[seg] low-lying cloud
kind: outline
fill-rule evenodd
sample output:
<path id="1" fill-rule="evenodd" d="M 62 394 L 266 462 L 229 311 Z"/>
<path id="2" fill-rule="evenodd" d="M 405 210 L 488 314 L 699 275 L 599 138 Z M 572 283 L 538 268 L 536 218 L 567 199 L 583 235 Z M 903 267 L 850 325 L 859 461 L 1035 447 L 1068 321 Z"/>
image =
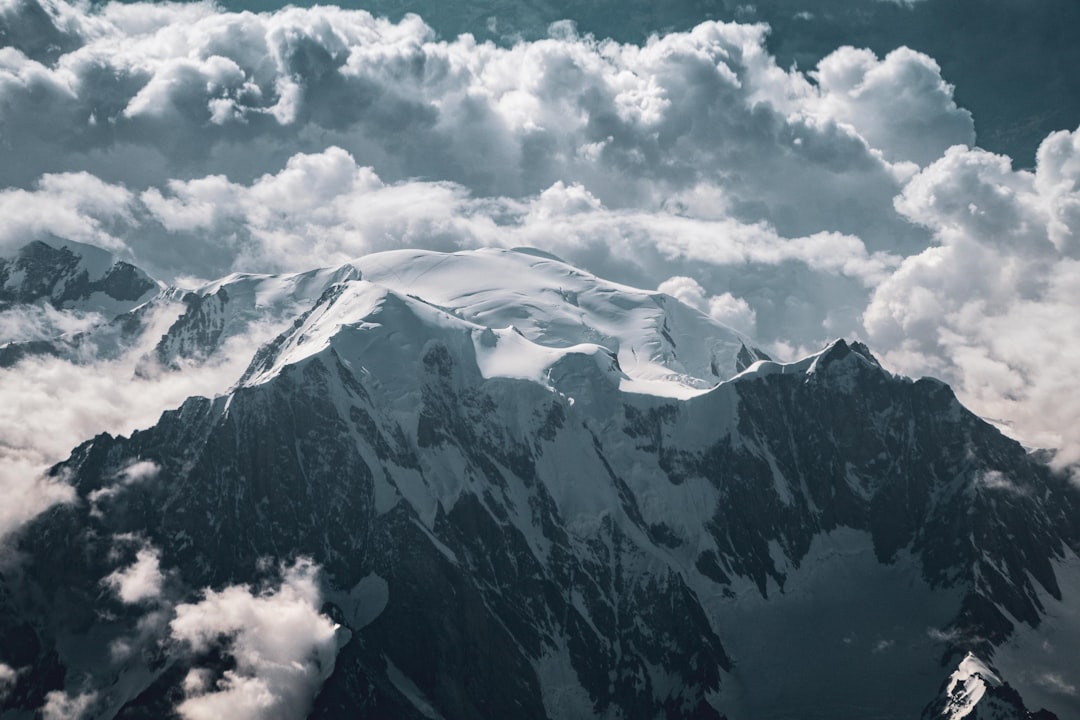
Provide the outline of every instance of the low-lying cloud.
<path id="1" fill-rule="evenodd" d="M 191 395 L 211 396 L 225 392 L 244 373 L 253 350 L 281 329 L 274 325 L 253 324 L 246 334 L 229 339 L 222 351 L 206 363 L 185 363 L 181 370 L 155 373 L 136 373 L 164 330 L 182 309 L 168 305 L 159 310 L 141 344 L 115 359 L 88 363 L 57 357 L 30 357 L 9 368 L 0 368 L 0 470 L 0 490 L 6 501 L 0 504 L 0 540 L 55 503 L 76 501 L 74 491 L 63 476 L 53 477 L 45 474 L 49 466 L 66 458 L 75 446 L 101 432 L 124 434 L 152 425 L 164 411 L 178 406 Z M 146 461 L 128 466 L 114 482 L 116 491 L 127 483 L 146 480 L 154 471 Z M 92 498 L 98 502 L 105 501 L 108 493 Z"/>
<path id="2" fill-rule="evenodd" d="M 104 579 L 103 583 L 114 591 L 119 599 L 126 604 L 137 604 L 155 600 L 161 596 L 165 578 L 160 568 L 160 552 L 152 546 L 142 542 L 136 551 L 134 560 L 131 564 L 113 572 Z"/>
<path id="3" fill-rule="evenodd" d="M 288 567 L 283 567 L 280 586 L 259 591 L 245 585 L 230 586 L 220 591 L 206 590 L 198 603 L 178 605 L 170 627 L 171 637 L 186 644 L 196 655 L 221 645 L 235 661 L 235 668 L 217 676 L 208 668 L 194 667 L 183 680 L 186 698 L 176 709 L 185 720 L 198 720 L 227 717 L 242 720 L 304 718 L 309 711 L 312 700 L 322 683 L 332 673 L 337 652 L 337 625 L 319 612 L 321 595 L 318 584 L 318 567 L 302 557 Z"/>

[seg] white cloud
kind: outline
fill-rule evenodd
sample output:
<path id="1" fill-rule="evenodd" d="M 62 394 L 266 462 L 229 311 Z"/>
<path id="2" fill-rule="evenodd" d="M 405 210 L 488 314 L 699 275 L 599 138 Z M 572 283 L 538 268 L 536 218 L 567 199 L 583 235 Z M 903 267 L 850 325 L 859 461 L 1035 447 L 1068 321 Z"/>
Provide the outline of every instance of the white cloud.
<path id="1" fill-rule="evenodd" d="M 672 296 L 684 303 L 705 313 L 708 307 L 706 291 L 695 279 L 683 276 L 674 276 L 663 282 L 657 287 L 658 291 Z"/>
<path id="2" fill-rule="evenodd" d="M 751 336 L 755 335 L 756 314 L 745 300 L 734 296 L 728 292 L 708 297 L 705 289 L 693 278 L 682 276 L 674 276 L 660 284 L 657 289 L 678 299 L 682 302 L 710 316 L 714 319 L 746 334 Z"/>
<path id="3" fill-rule="evenodd" d="M 1010 479 L 1005 475 L 999 471 L 991 470 L 980 475 L 975 481 L 975 486 L 993 490 L 999 490 L 1019 495 L 1026 494 L 1024 490 L 1018 486 Z"/>
<path id="4" fill-rule="evenodd" d="M 106 318 L 95 312 L 87 312 L 57 309 L 50 304 L 24 305 L 0 311 L 0 345 L 12 342 L 21 342 L 51 339 L 63 334 L 73 334 L 88 330 L 104 322 Z"/>
<path id="5" fill-rule="evenodd" d="M 0 543 L 6 540 L 8 535 L 45 510 L 57 504 L 72 502 L 75 498 L 74 490 L 62 478 L 55 478 L 44 475 L 34 453 L 20 453 L 0 444 L 0 455 L 4 461 L 0 476 L 0 484 L 5 500 L 0 506 Z M 4 548 L 0 544 L 0 566 L 10 560 Z"/>
<path id="6" fill-rule="evenodd" d="M 330 147 L 320 153 L 293 155 L 278 172 L 265 174 L 244 185 L 218 175 L 168 183 L 165 188 L 148 187 L 125 209 L 132 232 L 129 240 L 136 263 L 147 259 L 151 267 L 184 262 L 186 270 L 207 277 L 234 270 L 272 272 L 331 265 L 377 250 L 416 246 L 443 250 L 496 245 L 527 245 L 544 248 L 607 277 L 637 284 L 654 284 L 656 277 L 690 272 L 708 279 L 709 287 L 749 303 L 738 309 L 729 301 L 716 307 L 721 315 L 757 331 L 770 341 L 785 336 L 801 344 L 812 344 L 837 330 L 823 325 L 831 310 L 833 296 L 844 293 L 846 306 L 864 305 L 870 289 L 900 263 L 899 255 L 869 249 L 859 237 L 829 231 L 787 238 L 767 222 L 745 223 L 716 212 L 715 193 L 701 185 L 656 209 L 608 208 L 583 185 L 558 182 L 529 197 L 481 196 L 456 183 L 420 181 L 386 182 L 340 147 Z M 779 307 L 801 307 L 802 315 L 763 314 L 755 305 L 763 290 L 781 290 L 789 296 Z M 748 288 L 740 268 L 757 267 L 758 287 Z M 773 277 L 763 268 L 790 266 Z M 744 283 L 740 289 L 728 284 L 730 280 Z"/>
<path id="7" fill-rule="evenodd" d="M 32 191 L 13 188 L 0 190 L 0 214 L 5 220 L 0 226 L 0 250 L 9 251 L 32 240 L 55 236 L 96 245 L 110 250 L 122 248 L 124 243 L 115 235 L 121 232 L 121 224 L 130 217 L 128 211 L 132 196 L 123 186 L 107 183 L 86 172 L 42 175 Z"/>
<path id="8" fill-rule="evenodd" d="M 820 89 L 818 112 L 841 122 L 848 122 L 873 147 L 879 149 L 893 162 L 910 161 L 924 166 L 941 156 L 946 149 L 955 144 L 973 145 L 975 140 L 973 118 L 969 112 L 957 106 L 953 98 L 953 88 L 942 79 L 939 66 L 932 58 L 905 47 L 897 48 L 880 61 L 870 50 L 842 47 L 823 59 L 813 75 Z"/>
<path id="9" fill-rule="evenodd" d="M 1080 367 L 1080 260 L 1072 237 L 1080 228 L 1080 214 L 1074 211 L 1080 201 L 1080 163 L 1076 163 L 1076 133 L 1054 133 L 1042 144 L 1035 173 L 1013 170 L 1007 158 L 958 146 L 914 177 L 895 202 L 899 211 L 932 230 L 939 244 L 905 259 L 896 272 L 876 289 L 863 319 L 871 341 L 895 367 L 910 374 L 934 374 L 955 385 L 962 400 L 982 415 L 1008 421 L 1015 435 L 1035 446 L 1061 447 L 1057 460 L 1061 465 L 1080 461 L 1080 404 L 1074 391 L 1076 367 Z"/>
<path id="10" fill-rule="evenodd" d="M 150 600 L 155 600 L 160 597 L 164 580 L 160 567 L 160 551 L 146 544 L 137 551 L 135 560 L 130 566 L 114 571 L 102 581 L 115 591 L 120 600 L 127 604 L 138 604 Z"/>
<path id="11" fill-rule="evenodd" d="M 88 711 L 92 708 L 97 698 L 97 692 L 86 692 L 74 694 L 63 691 L 52 691 L 46 694 L 46 702 L 40 711 L 44 720 L 79 720 L 87 715 Z"/>
<path id="12" fill-rule="evenodd" d="M 845 47 L 824 60 L 813 81 L 797 70 L 782 70 L 765 48 L 765 26 L 713 23 L 635 44 L 600 41 L 563 26 L 546 39 L 501 47 L 464 37 L 442 41 L 415 15 L 396 23 L 336 7 L 290 8 L 266 14 L 229 14 L 211 5 L 115 4 L 71 7 L 44 0 L 69 39 L 53 62 L 11 51 L 0 68 L 0 108 L 19 153 L 0 172 L 0 180 L 30 188 L 46 172 L 87 171 L 108 181 L 105 192 L 65 190 L 69 221 L 43 219 L 54 200 L 45 189 L 4 191 L 29 214 L 23 225 L 58 233 L 98 233 L 98 244 L 124 242 L 137 262 L 162 275 L 213 277 L 232 270 L 275 271 L 326 265 L 375 250 L 412 246 L 440 249 L 509 244 L 543 247 L 604 276 L 650 286 L 671 275 L 693 275 L 720 297 L 715 312 L 763 335 L 763 341 L 812 345 L 830 335 L 853 332 L 870 291 L 910 252 L 925 249 L 931 233 L 899 216 L 892 201 L 916 168 L 909 156 L 970 139 L 970 117 L 956 106 L 932 59 L 902 50 L 881 58 Z M 98 193 L 111 203 L 86 206 Z"/>
<path id="13" fill-rule="evenodd" d="M 370 168 L 360 167 L 343 149 L 332 147 L 317 155 L 295 155 L 279 174 L 262 176 L 246 187 L 217 177 L 170 183 L 168 195 L 151 188 L 141 196 L 151 214 L 168 229 L 194 232 L 205 237 L 226 237 L 237 244 L 236 267 L 276 270 L 332 264 L 378 250 L 419 245 L 444 249 L 490 245 L 534 245 L 573 257 L 603 251 L 616 272 L 619 265 L 648 266 L 657 253 L 663 259 L 685 259 L 717 265 L 803 263 L 813 271 L 851 276 L 869 287 L 900 261 L 888 253 L 870 253 L 858 237 L 829 233 L 786 239 L 765 223 L 747 225 L 731 219 L 702 219 L 664 211 L 608 210 L 582 186 L 557 183 L 532 198 L 475 197 L 464 187 L 449 183 L 406 182 L 387 185 Z M 627 252 L 614 252 L 621 244 Z"/>
<path id="14" fill-rule="evenodd" d="M 17 680 L 18 672 L 10 666 L 4 663 L 0 662 L 0 702 L 4 701 L 10 691 L 14 686 Z"/>
<path id="15" fill-rule="evenodd" d="M 151 461 L 134 461 L 115 475 L 117 483 L 96 489 L 90 492 L 87 497 L 92 506 L 91 512 L 96 516 L 100 516 L 102 511 L 98 503 L 116 496 L 126 487 L 156 477 L 160 471 L 160 466 Z"/>
<path id="16" fill-rule="evenodd" d="M 610 208 L 655 207 L 699 185 L 718 188 L 727 214 L 743 222 L 772 221 L 784 235 L 803 235 L 830 229 L 850 234 L 868 220 L 876 224 L 874 245 L 911 231 L 871 209 L 886 207 L 908 169 L 892 167 L 877 150 L 904 157 L 897 147 L 930 152 L 945 139 L 970 142 L 970 117 L 957 110 L 933 60 L 909 51 L 896 51 L 883 60 L 845 49 L 823 62 L 820 88 L 796 71 L 782 71 L 765 49 L 765 26 L 710 23 L 635 45 L 596 40 L 567 30 L 548 39 L 505 47 L 477 43 L 469 36 L 441 42 L 415 15 L 396 23 L 333 7 L 291 8 L 259 15 L 225 13 L 210 5 L 155 5 L 137 3 L 66 12 L 75 42 L 53 65 L 11 51 L 0 66 L 0 97 L 12 143 L 24 149 L 0 173 L 0 180 L 26 186 L 44 172 L 79 169 L 132 186 L 163 186 L 171 179 L 224 175 L 245 184 L 300 152 L 313 154 L 336 144 L 391 183 L 416 177 L 460 183 L 478 195 L 533 196 L 558 183 L 584 188 Z M 840 65 L 857 67 L 849 84 L 832 82 Z"/>
<path id="17" fill-rule="evenodd" d="M 756 313 L 744 299 L 735 297 L 726 291 L 720 295 L 712 296 L 709 300 L 708 314 L 714 319 L 751 336 L 755 335 Z"/>
<path id="18" fill-rule="evenodd" d="M 155 478 L 159 474 L 161 469 L 159 465 L 153 461 L 143 460 L 137 460 L 126 466 L 119 472 L 117 476 L 121 483 L 128 485 L 137 483 Z"/>
<path id="19" fill-rule="evenodd" d="M 188 643 L 195 653 L 204 652 L 222 643 L 236 662 L 236 667 L 215 679 L 207 668 L 193 668 L 184 681 L 186 698 L 176 709 L 187 720 L 228 717 L 243 720 L 262 718 L 301 718 L 306 716 L 313 697 L 333 669 L 337 648 L 337 626 L 319 612 L 321 597 L 317 579 L 318 569 L 310 560 L 301 559 L 283 570 L 280 587 L 257 593 L 247 586 L 231 586 L 219 591 L 207 590 L 199 603 L 179 605 L 170 626 L 172 638 Z"/>

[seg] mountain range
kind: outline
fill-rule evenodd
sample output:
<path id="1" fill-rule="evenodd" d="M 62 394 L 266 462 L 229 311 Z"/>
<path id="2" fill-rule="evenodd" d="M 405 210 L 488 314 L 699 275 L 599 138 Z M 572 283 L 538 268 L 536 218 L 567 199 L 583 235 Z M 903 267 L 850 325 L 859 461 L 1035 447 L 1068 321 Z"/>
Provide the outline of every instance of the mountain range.
<path id="1" fill-rule="evenodd" d="M 35 242 L 0 264 L 0 312 L 44 308 L 80 318 L 76 332 L 11 337 L 0 352 L 7 373 L 47 356 L 84 364 L 138 352 L 137 374 L 185 373 L 226 353 L 247 353 L 247 368 L 224 395 L 191 398 L 128 437 L 99 433 L 47 471 L 74 489 L 74 500 L 52 506 L 6 540 L 17 557 L 0 569 L 0 716 L 114 718 L 211 717 L 516 718 L 941 719 L 1079 717 L 1080 492 L 1068 476 L 964 407 L 944 382 L 894 375 L 860 341 L 840 339 L 793 363 L 773 360 L 747 337 L 669 296 L 606 281 L 527 247 L 459 252 L 393 251 L 295 275 L 236 274 L 193 288 L 174 288 L 93 247 Z"/>

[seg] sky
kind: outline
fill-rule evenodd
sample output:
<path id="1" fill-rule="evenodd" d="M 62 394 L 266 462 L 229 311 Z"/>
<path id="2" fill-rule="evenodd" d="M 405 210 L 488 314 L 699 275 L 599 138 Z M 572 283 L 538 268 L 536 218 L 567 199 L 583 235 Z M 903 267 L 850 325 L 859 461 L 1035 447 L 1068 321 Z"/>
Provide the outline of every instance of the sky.
<path id="1" fill-rule="evenodd" d="M 284 7 L 260 0 L 221 3 L 67 3 L 54 0 L 0 0 L 0 254 L 36 239 L 64 238 L 102 246 L 168 282 L 190 283 L 235 271 L 276 272 L 327 266 L 374 251 L 406 247 L 452 250 L 488 246 L 535 246 L 609 279 L 663 290 L 749 334 L 777 358 L 791 359 L 840 336 L 865 341 L 895 372 L 946 379 L 969 406 L 1033 447 L 1058 447 L 1062 462 L 1080 460 L 1080 401 L 1073 389 L 1080 353 L 1080 89 L 1075 71 L 1080 49 L 1067 30 L 1080 26 L 1080 7 L 1072 0 L 918 0 L 766 0 L 752 4 L 703 0 L 672 2 L 410 2 L 383 0 L 352 6 Z M 0 386 L 58 387 L 45 371 L 34 382 L 5 373 Z M 118 399 L 109 411 L 149 423 L 154 413 L 133 413 Z M 191 386 L 174 382 L 169 399 Z"/>

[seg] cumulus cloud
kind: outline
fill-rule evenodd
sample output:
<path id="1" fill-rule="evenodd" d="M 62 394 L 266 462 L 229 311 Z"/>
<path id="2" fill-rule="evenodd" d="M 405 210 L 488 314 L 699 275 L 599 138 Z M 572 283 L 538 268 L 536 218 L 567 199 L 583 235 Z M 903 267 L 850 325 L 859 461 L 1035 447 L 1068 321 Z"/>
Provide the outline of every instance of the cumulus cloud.
<path id="1" fill-rule="evenodd" d="M 40 710 L 43 720 L 79 720 L 87 715 L 97 699 L 97 692 L 70 693 L 65 691 L 52 691 L 46 694 L 46 703 Z"/>
<path id="2" fill-rule="evenodd" d="M 735 297 L 727 292 L 709 297 L 703 287 L 694 279 L 683 276 L 675 276 L 658 285 L 658 290 L 670 295 L 708 315 L 714 319 L 751 336 L 755 335 L 756 314 L 745 300 Z"/>
<path id="3" fill-rule="evenodd" d="M 955 147 L 912 179 L 895 202 L 899 212 L 932 230 L 938 244 L 905 259 L 896 272 L 877 288 L 863 318 L 870 339 L 896 368 L 908 373 L 937 375 L 955 385 L 961 398 L 983 415 L 1012 423 L 1013 432 L 1032 445 L 1061 448 L 1056 461 L 1063 465 L 1080 461 L 1080 402 L 1075 401 L 1075 368 L 1080 366 L 1080 250 L 1073 240 L 1080 227 L 1076 206 L 1080 199 L 1080 144 L 1075 133 L 1061 132 L 1049 136 L 1040 149 L 1035 172 L 1013 170 L 1008 158 L 977 149 Z"/>
<path id="4" fill-rule="evenodd" d="M 260 718 L 301 718 L 306 716 L 315 693 L 332 671 L 337 651 L 337 625 L 319 613 L 321 596 L 318 584 L 318 568 L 309 559 L 299 559 L 292 566 L 282 568 L 281 585 L 258 593 L 248 586 L 231 586 L 219 591 L 207 590 L 199 603 L 178 605 L 170 625 L 171 637 L 187 644 L 197 654 L 222 646 L 235 661 L 235 668 L 217 677 L 207 668 L 194 667 L 183 681 L 186 697 L 176 710 L 187 720 L 227 717 L 245 720 Z"/>
<path id="5" fill-rule="evenodd" d="M 125 244 L 117 237 L 125 220 L 129 220 L 128 207 L 132 199 L 131 193 L 122 186 L 108 183 L 86 172 L 43 175 L 30 190 L 11 188 L 0 190 L 0 214 L 5 218 L 0 228 L 0 249 L 8 250 L 20 246 L 33 239 L 41 239 L 53 236 L 96 245 L 108 249 L 121 249 Z"/>
<path id="6" fill-rule="evenodd" d="M 372 251 L 414 245 L 447 249 L 492 245 L 533 245 L 572 256 L 604 251 L 615 271 L 620 263 L 647 266 L 661 258 L 678 258 L 718 265 L 802 263 L 812 270 L 857 278 L 869 287 L 901 259 L 884 252 L 870 253 L 858 237 L 829 233 L 786 239 L 766 223 L 747 225 L 728 218 L 700 218 L 663 210 L 609 210 L 583 186 L 558 183 L 529 198 L 475 197 L 466 188 L 452 183 L 407 182 L 386 184 L 369 168 L 361 167 L 342 148 L 332 147 L 316 155 L 295 155 L 278 174 L 267 174 L 245 186 L 217 177 L 170 183 L 167 194 L 151 188 L 141 197 L 152 216 L 176 234 L 193 231 L 210 238 L 224 237 L 237 242 L 235 265 L 280 271 L 303 261 L 313 266 L 343 261 Z M 186 246 L 199 240 L 185 237 Z"/>
<path id="7" fill-rule="evenodd" d="M 659 206 L 701 185 L 713 188 L 724 212 L 744 222 L 772 221 L 785 236 L 832 230 L 853 234 L 872 222 L 878 244 L 911 234 L 910 228 L 881 213 L 910 169 L 886 158 L 932 152 L 942 141 L 969 142 L 971 118 L 956 108 L 933 60 L 908 50 L 880 59 L 845 49 L 823 64 L 816 84 L 798 71 L 782 71 L 765 49 L 766 26 L 710 23 L 635 45 L 598 40 L 569 31 L 503 48 L 465 36 L 443 42 L 415 15 L 394 24 L 362 12 L 329 7 L 291 8 L 262 15 L 225 13 L 210 5 L 109 4 L 94 10 L 59 9 L 53 0 L 43 2 L 71 39 L 60 56 L 47 61 L 10 47 L 0 62 L 0 111 L 15 153 L 0 173 L 0 182 L 27 187 L 43 173 L 85 170 L 112 182 L 159 187 L 171 179 L 225 175 L 244 183 L 278 168 L 298 152 L 314 153 L 337 144 L 389 182 L 418 177 L 456 182 L 481 195 L 533 196 L 557 182 L 580 183 L 610 207 Z"/>
<path id="8" fill-rule="evenodd" d="M 956 144 L 975 145 L 974 119 L 968 111 L 958 107 L 953 98 L 953 88 L 942 79 L 939 65 L 930 57 L 905 47 L 894 50 L 881 60 L 870 50 L 842 47 L 823 59 L 811 75 L 819 85 L 819 113 L 839 121 L 850 123 L 860 135 L 892 161 L 910 161 L 924 166 L 940 157 L 946 149 Z"/>
<path id="9" fill-rule="evenodd" d="M 126 604 L 137 604 L 160 598 L 163 583 L 165 579 L 160 567 L 160 552 L 150 545 L 144 544 L 137 550 L 134 562 L 129 566 L 116 570 L 104 579 L 103 583 L 115 591 L 119 599 Z"/>
<path id="10" fill-rule="evenodd" d="M 49 0 L 8 0 L 7 13 L 51 26 L 52 44 L 23 43 L 7 49 L 0 64 L 0 113 L 13 153 L 0 172 L 8 204 L 28 216 L 1 246 L 47 232 L 127 248 L 129 258 L 164 276 L 213 277 L 232 270 L 273 271 L 325 265 L 387 247 L 416 246 L 438 249 L 506 244 L 541 246 L 611 278 L 653 287 L 663 277 L 692 274 L 717 298 L 713 312 L 773 340 L 809 345 L 854 328 L 870 291 L 909 251 L 925 249 L 931 233 L 897 214 L 891 201 L 925 155 L 950 142 L 970 142 L 970 117 L 958 108 L 932 59 L 907 50 L 883 58 L 844 47 L 809 74 L 780 68 L 765 49 L 766 26 L 709 22 L 634 45 L 596 39 L 561 24 L 548 38 L 501 47 L 465 36 L 442 41 L 415 15 L 394 23 L 363 12 L 324 7 L 236 15 L 207 4 L 70 6 Z M 44 209 L 55 205 L 66 210 L 55 220 Z"/>

